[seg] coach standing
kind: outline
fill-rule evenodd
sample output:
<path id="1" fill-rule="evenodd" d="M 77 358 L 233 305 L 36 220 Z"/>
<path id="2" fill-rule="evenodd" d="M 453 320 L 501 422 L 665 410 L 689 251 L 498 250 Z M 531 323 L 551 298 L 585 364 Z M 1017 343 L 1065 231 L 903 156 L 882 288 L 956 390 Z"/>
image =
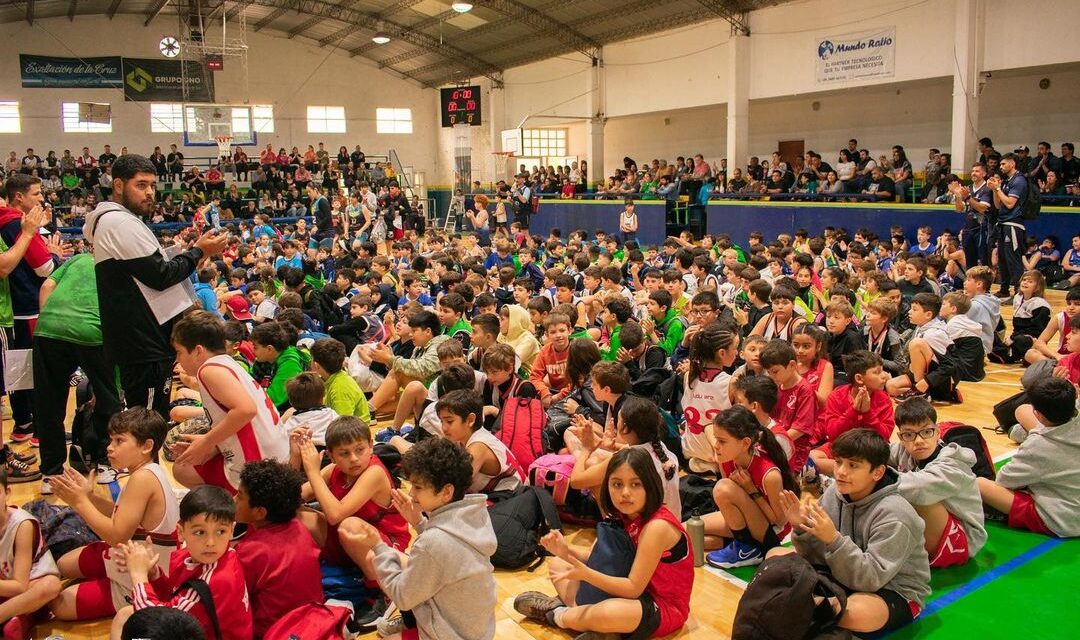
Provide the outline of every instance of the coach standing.
<path id="1" fill-rule="evenodd" d="M 220 254 L 227 244 L 228 234 L 211 231 L 199 238 L 194 247 L 167 260 L 158 241 L 145 222 L 155 209 L 156 169 L 146 156 L 122 155 L 113 165 L 112 200 L 102 203 L 87 216 L 83 234 L 93 245 L 103 344 L 106 356 L 118 369 L 127 407 L 144 406 L 153 408 L 168 420 L 169 388 L 175 356 L 170 340 L 172 326 L 183 309 L 176 310 L 176 290 L 172 288 L 191 276 L 202 258 Z"/>
<path id="2" fill-rule="evenodd" d="M 1023 254 L 1026 248 L 1026 229 L 1023 223 L 1022 206 L 1028 194 L 1029 185 L 1026 179 L 1017 169 L 1018 157 L 1015 153 L 1007 153 L 1002 157 L 1000 168 L 1007 178 L 1003 181 L 997 174 L 990 177 L 987 183 L 993 195 L 994 205 L 998 212 L 996 232 L 1001 287 L 996 294 L 998 298 L 1006 299 L 1010 298 L 1010 287 L 1016 286 L 1018 291 L 1020 277 L 1024 271 Z"/>

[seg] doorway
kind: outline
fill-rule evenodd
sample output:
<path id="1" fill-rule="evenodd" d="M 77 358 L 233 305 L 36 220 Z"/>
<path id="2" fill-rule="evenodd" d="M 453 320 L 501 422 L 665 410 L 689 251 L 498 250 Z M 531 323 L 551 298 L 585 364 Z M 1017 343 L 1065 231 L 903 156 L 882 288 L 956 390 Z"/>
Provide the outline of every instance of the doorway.
<path id="1" fill-rule="evenodd" d="M 790 140 L 788 141 L 782 141 L 778 142 L 778 150 L 783 161 L 790 167 L 794 167 L 795 158 L 802 158 L 805 152 L 805 140 Z"/>

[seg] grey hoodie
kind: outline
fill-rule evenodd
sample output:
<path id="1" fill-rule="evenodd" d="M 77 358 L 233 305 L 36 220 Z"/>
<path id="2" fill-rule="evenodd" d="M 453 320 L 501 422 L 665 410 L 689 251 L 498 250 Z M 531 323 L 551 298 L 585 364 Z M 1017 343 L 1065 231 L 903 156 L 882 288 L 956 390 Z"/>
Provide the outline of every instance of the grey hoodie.
<path id="1" fill-rule="evenodd" d="M 998 472 L 997 483 L 1012 490 L 1023 489 L 1031 493 L 1035 502 L 1036 511 L 1050 530 L 1060 537 L 1071 537 L 1080 536 L 1080 416 L 1066 423 L 1055 427 L 1043 426 L 1032 430 L 1010 461 Z"/>
<path id="2" fill-rule="evenodd" d="M 993 349 L 994 337 L 1000 317 L 1000 301 L 996 296 L 985 293 L 971 298 L 971 306 L 966 315 L 981 324 L 981 336 L 985 352 L 989 354 Z"/>
<path id="3" fill-rule="evenodd" d="M 934 458 L 921 468 L 900 442 L 891 444 L 890 464 L 900 472 L 897 490 L 912 506 L 924 506 L 941 503 L 947 511 L 960 521 L 967 535 L 969 557 L 974 557 L 986 542 L 987 534 L 984 525 L 984 510 L 976 479 L 971 467 L 976 461 L 975 453 L 955 443 L 943 444 Z"/>
<path id="4" fill-rule="evenodd" d="M 840 535 L 827 547 L 810 533 L 795 532 L 792 539 L 796 551 L 813 564 L 826 564 L 837 581 L 849 589 L 859 592 L 875 592 L 888 588 L 922 607 L 929 592 L 930 569 L 928 557 L 924 547 L 924 523 L 912 506 L 897 492 L 898 474 L 893 468 L 887 468 L 885 475 L 870 495 L 854 503 L 837 492 L 835 485 L 830 486 L 821 497 L 820 504 L 832 519 Z"/>
<path id="5" fill-rule="evenodd" d="M 381 542 L 374 549 L 374 566 L 380 585 L 392 601 L 403 611 L 411 611 L 415 617 L 420 638 L 435 640 L 489 640 L 495 636 L 496 587 L 493 568 L 489 559 L 496 549 L 497 543 L 483 495 L 471 494 L 434 511 L 416 527 L 418 533 L 404 566 L 397 551 Z"/>

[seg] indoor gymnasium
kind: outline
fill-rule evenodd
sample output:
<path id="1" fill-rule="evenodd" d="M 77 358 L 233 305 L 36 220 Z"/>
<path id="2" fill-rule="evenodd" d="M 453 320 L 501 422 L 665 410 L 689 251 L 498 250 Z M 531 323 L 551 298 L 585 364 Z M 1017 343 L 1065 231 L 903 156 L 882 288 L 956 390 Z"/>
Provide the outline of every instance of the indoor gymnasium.
<path id="1" fill-rule="evenodd" d="M 650 0 L 0 0 L 0 258 L 1 449 L 0 620 L 4 640 L 711 639 L 1074 637 L 1080 614 L 1065 603 L 1080 584 L 1080 217 L 1078 3 L 1073 0 Z"/>

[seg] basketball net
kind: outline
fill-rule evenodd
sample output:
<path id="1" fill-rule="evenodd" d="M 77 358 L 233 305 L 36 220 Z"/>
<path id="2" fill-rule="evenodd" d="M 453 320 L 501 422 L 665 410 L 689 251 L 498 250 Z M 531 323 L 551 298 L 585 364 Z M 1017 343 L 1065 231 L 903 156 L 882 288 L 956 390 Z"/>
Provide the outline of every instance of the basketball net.
<path id="1" fill-rule="evenodd" d="M 234 138 L 232 135 L 220 135 L 215 137 L 216 142 L 219 150 L 219 157 L 231 157 L 231 145 Z"/>

